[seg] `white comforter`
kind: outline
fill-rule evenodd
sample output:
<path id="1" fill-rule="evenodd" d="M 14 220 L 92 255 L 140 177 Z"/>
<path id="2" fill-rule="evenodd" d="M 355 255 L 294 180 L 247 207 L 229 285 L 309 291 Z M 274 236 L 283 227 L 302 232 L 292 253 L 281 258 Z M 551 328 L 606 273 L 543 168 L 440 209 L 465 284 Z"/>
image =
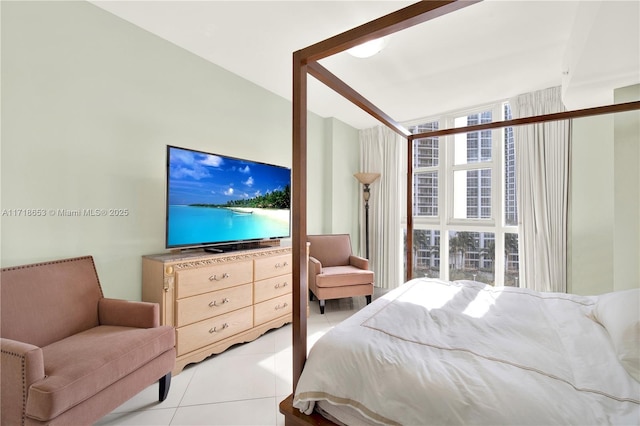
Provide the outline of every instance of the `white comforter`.
<path id="1" fill-rule="evenodd" d="M 539 293 L 519 288 L 496 288 L 472 282 L 448 282 L 417 278 L 395 289 L 332 329 L 313 346 L 295 392 L 294 406 L 309 414 L 318 400 L 329 406 L 354 408 L 368 423 L 414 425 L 441 424 L 575 425 L 640 424 L 640 384 L 627 373 L 617 359 L 607 332 L 589 314 L 596 298 L 554 293 Z M 347 423 L 352 421 L 338 413 L 333 416 Z"/>

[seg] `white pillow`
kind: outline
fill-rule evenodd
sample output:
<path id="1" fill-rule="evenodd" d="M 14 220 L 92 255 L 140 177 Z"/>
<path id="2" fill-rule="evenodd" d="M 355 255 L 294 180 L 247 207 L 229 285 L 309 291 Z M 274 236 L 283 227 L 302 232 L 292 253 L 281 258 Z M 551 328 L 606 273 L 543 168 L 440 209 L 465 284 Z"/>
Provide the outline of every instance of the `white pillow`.
<path id="1" fill-rule="evenodd" d="M 636 380 L 640 382 L 640 289 L 630 289 L 604 294 L 598 297 L 593 313 L 596 320 L 603 325 L 611 337 L 616 352 L 620 361 L 628 373 Z"/>

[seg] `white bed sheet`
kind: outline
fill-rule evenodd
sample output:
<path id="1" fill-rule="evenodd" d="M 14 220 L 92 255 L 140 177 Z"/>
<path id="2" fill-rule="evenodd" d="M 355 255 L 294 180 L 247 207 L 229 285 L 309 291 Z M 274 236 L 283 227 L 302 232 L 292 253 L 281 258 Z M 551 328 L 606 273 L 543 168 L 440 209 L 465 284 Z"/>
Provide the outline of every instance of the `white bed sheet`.
<path id="1" fill-rule="evenodd" d="M 317 401 L 324 401 L 323 408 L 346 425 L 351 419 L 340 417 L 341 413 L 350 411 L 371 424 L 397 424 L 408 425 L 451 424 L 568 425 L 640 424 L 640 384 L 627 373 L 618 360 L 607 332 L 590 314 L 597 298 L 555 293 L 541 293 L 519 288 L 496 288 L 473 282 L 448 282 L 417 278 L 388 293 L 325 334 L 312 348 L 294 394 L 294 406 L 309 414 Z M 342 407 L 333 413 L 330 406 Z"/>

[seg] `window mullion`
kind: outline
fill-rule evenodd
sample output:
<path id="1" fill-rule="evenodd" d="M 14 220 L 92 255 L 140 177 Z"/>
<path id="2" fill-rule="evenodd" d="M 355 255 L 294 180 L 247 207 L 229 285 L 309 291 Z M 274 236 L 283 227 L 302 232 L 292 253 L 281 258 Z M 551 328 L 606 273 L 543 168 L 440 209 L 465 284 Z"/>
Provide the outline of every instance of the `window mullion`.
<path id="1" fill-rule="evenodd" d="M 492 158 L 493 162 L 492 169 L 493 178 L 492 183 L 492 216 L 494 220 L 494 233 L 495 237 L 494 246 L 494 276 L 495 280 L 494 285 L 498 287 L 504 286 L 504 273 L 505 269 L 504 264 L 504 231 L 503 227 L 504 217 L 504 176 L 503 158 L 504 146 L 504 140 L 501 129 L 494 129 L 492 132 Z M 493 117 L 498 121 L 502 116 L 502 103 L 498 103 L 493 110 Z"/>
<path id="2" fill-rule="evenodd" d="M 441 152 L 443 156 L 440 162 L 440 176 L 442 176 L 440 185 L 441 189 L 440 201 L 442 208 L 439 225 L 440 237 L 440 277 L 442 280 L 449 281 L 449 264 L 450 260 L 449 239 L 447 224 L 450 220 L 452 207 L 451 192 L 452 172 L 450 169 L 453 147 L 453 140 L 452 136 L 440 137 Z M 449 119 L 445 117 L 441 122 L 442 128 L 447 128 L 450 124 Z"/>

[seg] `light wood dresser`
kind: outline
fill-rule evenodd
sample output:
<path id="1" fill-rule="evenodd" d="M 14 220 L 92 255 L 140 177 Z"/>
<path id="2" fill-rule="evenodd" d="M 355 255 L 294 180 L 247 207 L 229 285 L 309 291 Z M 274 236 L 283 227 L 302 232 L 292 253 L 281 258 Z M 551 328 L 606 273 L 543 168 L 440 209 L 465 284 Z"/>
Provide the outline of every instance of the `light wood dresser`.
<path id="1" fill-rule="evenodd" d="M 213 354 L 221 353 L 233 345 L 254 340 L 270 329 L 277 328 L 292 321 L 292 262 L 291 247 L 276 246 L 218 254 L 200 252 L 172 253 L 142 256 L 142 300 L 159 303 L 161 324 L 174 326 L 176 330 L 176 365 L 173 374 L 178 375 L 187 364 L 198 362 Z"/>

